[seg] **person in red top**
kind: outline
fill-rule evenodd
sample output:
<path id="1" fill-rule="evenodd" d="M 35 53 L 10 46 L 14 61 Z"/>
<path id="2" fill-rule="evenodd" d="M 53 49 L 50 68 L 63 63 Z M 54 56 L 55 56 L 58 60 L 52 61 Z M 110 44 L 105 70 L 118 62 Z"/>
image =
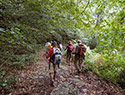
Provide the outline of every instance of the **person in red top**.
<path id="1" fill-rule="evenodd" d="M 46 56 L 47 60 L 49 58 L 50 65 L 52 62 L 53 68 L 50 69 L 49 75 L 52 82 L 51 85 L 53 85 L 53 79 L 55 79 L 56 73 L 56 66 L 52 60 L 54 50 L 52 49 L 54 48 L 58 48 L 57 45 L 57 43 L 55 42 L 52 43 L 53 48 L 49 49 L 49 51 L 47 55 Z M 59 63 L 58 66 L 59 68 Z M 54 71 L 54 75 L 53 73 Z"/>
<path id="2" fill-rule="evenodd" d="M 71 60 L 72 53 L 74 49 L 74 47 L 71 41 L 70 40 L 68 44 L 65 49 L 66 51 L 67 49 L 67 62 L 70 67 L 71 64 L 71 62 L 70 64 Z"/>
<path id="3" fill-rule="evenodd" d="M 57 43 L 55 42 L 52 43 L 52 46 L 54 47 L 52 48 L 49 49 L 49 51 L 47 55 L 46 56 L 47 59 L 50 58 L 49 61 L 51 64 L 52 62 L 52 60 L 51 60 L 53 53 L 53 49 L 54 48 L 58 48 L 57 45 Z"/>
<path id="4" fill-rule="evenodd" d="M 82 43 L 81 40 L 79 40 L 77 41 L 78 45 L 76 46 L 75 53 L 74 65 L 78 74 L 79 73 L 82 71 L 82 65 L 84 58 L 85 60 L 85 55 L 84 54 L 86 51 L 85 47 Z"/>

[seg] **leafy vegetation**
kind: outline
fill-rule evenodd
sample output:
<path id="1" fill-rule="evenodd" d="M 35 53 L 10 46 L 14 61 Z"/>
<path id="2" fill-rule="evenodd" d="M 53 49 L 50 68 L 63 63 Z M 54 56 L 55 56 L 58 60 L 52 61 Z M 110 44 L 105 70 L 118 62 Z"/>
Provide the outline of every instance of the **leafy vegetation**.
<path id="1" fill-rule="evenodd" d="M 74 40 L 78 39 L 82 39 L 84 43 L 90 47 L 90 49 L 94 49 L 92 54 L 88 53 L 86 57 L 86 61 L 89 62 L 88 67 L 92 69 L 96 73 L 100 76 L 117 84 L 118 83 L 125 84 L 125 78 L 123 74 L 122 74 L 125 70 L 125 24 L 124 20 L 125 16 L 124 0 L 66 0 L 0 0 L 0 53 L 0 67 L 6 67 L 6 69 L 0 71 L 1 80 L 0 83 L 2 88 L 8 85 L 3 84 L 7 82 L 3 79 L 5 79 L 7 67 L 11 68 L 16 67 L 22 67 L 30 63 L 34 63 L 36 60 L 36 48 L 38 48 L 47 41 L 53 40 L 57 40 L 65 43 L 68 40 L 74 39 Z M 98 54 L 99 58 L 94 55 Z M 98 62 L 99 59 L 99 64 Z"/>

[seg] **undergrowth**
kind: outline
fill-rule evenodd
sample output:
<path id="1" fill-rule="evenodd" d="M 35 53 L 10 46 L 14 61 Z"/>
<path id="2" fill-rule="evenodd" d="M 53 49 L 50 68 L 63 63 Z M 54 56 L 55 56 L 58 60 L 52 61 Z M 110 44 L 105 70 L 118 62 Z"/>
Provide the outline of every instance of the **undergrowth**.
<path id="1" fill-rule="evenodd" d="M 121 88 L 125 88 L 125 78 L 124 74 L 125 70 L 125 54 L 117 51 L 118 52 L 113 52 L 109 54 L 99 53 L 101 54 L 97 53 L 96 54 L 96 50 L 91 51 L 89 50 L 90 51 L 86 53 L 86 59 L 85 61 L 89 64 L 86 64 L 87 68 L 91 69 L 91 70 L 99 76 L 108 81 L 112 82 L 117 85 L 123 87 Z"/>
<path id="2" fill-rule="evenodd" d="M 12 76 L 18 74 L 18 72 L 24 69 L 27 65 L 31 65 L 37 62 L 39 54 L 38 52 L 37 52 L 40 47 L 40 45 L 36 45 L 38 46 L 33 50 L 36 52 L 32 53 L 32 52 L 21 54 L 13 54 L 13 52 L 9 52 L 5 54 L 4 52 L 4 57 L 1 58 L 0 61 L 1 62 L 0 67 L 0 91 L 4 90 L 11 89 L 15 83 L 18 79 L 18 77 Z"/>

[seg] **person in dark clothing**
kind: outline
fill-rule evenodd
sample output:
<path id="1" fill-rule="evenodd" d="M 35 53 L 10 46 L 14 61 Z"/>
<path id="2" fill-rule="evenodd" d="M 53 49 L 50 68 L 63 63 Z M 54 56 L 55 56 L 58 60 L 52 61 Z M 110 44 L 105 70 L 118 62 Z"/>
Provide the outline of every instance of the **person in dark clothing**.
<path id="1" fill-rule="evenodd" d="M 81 44 L 81 40 L 78 40 L 78 45 L 76 47 L 74 55 L 75 54 L 74 64 L 75 68 L 77 71 L 77 73 L 80 73 L 82 68 L 81 67 L 83 61 L 85 57 L 85 54 L 83 53 L 87 52 L 85 50 L 85 46 Z M 82 48 L 83 46 L 83 50 Z"/>
<path id="2" fill-rule="evenodd" d="M 63 47 L 60 41 L 58 41 L 57 44 L 60 50 L 63 51 Z"/>

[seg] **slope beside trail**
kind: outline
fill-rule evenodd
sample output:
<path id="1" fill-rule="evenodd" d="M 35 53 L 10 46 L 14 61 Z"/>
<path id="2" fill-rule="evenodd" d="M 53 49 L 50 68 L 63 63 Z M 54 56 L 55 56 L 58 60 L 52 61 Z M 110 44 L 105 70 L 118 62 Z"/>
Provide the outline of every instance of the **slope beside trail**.
<path id="1" fill-rule="evenodd" d="M 57 72 L 58 72 L 56 78 L 54 82 L 54 87 L 50 86 L 50 80 L 48 76 L 48 66 L 44 56 L 43 56 L 45 53 L 45 51 L 42 52 L 40 52 L 40 55 L 38 63 L 33 65 L 27 66 L 25 70 L 23 70 L 19 76 L 19 80 L 16 84 L 15 89 L 12 90 L 11 94 L 14 95 L 123 95 L 122 91 L 123 90 L 111 83 L 108 83 L 104 81 L 92 73 L 86 73 L 84 72 L 78 75 L 77 76 L 74 72 L 73 62 L 71 67 L 66 64 L 66 58 L 63 56 L 61 67 Z"/>

